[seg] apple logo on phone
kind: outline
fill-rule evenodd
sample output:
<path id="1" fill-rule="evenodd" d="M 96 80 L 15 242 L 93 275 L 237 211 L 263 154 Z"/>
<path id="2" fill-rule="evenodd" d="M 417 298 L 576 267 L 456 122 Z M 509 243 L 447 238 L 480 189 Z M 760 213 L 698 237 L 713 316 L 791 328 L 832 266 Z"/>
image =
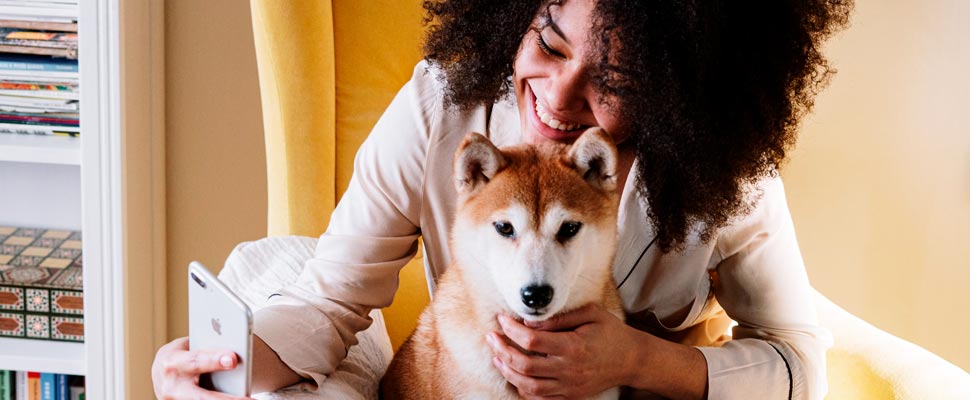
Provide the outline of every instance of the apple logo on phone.
<path id="1" fill-rule="evenodd" d="M 217 334 L 221 336 L 221 325 L 218 318 L 212 318 L 211 320 L 211 324 L 213 329 Z"/>

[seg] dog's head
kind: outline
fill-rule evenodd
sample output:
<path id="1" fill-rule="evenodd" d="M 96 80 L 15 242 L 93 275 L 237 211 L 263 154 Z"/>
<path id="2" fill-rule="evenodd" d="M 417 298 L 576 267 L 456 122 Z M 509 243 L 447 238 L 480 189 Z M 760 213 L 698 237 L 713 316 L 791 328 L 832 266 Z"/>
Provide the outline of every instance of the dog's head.
<path id="1" fill-rule="evenodd" d="M 606 284 L 611 281 L 611 270 L 617 237 L 616 149 L 609 135 L 599 128 L 587 130 L 573 145 L 518 146 L 499 150 L 483 135 L 471 133 L 466 136 L 455 155 L 455 184 L 460 198 L 452 240 L 454 257 L 468 283 L 501 303 L 501 307 L 527 320 L 544 320 L 556 314 L 600 299 Z"/>

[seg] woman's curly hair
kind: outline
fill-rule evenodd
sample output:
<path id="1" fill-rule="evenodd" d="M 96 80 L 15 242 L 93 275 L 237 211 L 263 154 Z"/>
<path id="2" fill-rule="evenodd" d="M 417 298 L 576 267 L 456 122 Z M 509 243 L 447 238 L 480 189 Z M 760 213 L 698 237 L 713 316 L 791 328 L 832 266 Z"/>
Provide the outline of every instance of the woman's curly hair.
<path id="1" fill-rule="evenodd" d="M 776 175 L 788 149 L 794 145 L 799 120 L 812 109 L 814 98 L 834 72 L 820 50 L 824 40 L 847 25 L 854 0 L 772 0 L 750 1 L 716 0 L 654 1 L 598 0 L 593 11 L 589 58 L 594 69 L 589 78 L 604 98 L 615 98 L 614 110 L 632 127 L 630 139 L 636 148 L 639 191 L 650 203 L 649 219 L 657 229 L 659 246 L 666 251 L 681 247 L 693 231 L 706 242 L 733 217 L 749 212 L 753 202 L 747 192 L 757 180 Z M 550 0 L 424 0 L 428 29 L 425 47 L 426 59 L 443 70 L 447 103 L 465 109 L 491 103 L 511 96 L 513 63 L 523 37 L 539 13 L 548 13 Z"/>

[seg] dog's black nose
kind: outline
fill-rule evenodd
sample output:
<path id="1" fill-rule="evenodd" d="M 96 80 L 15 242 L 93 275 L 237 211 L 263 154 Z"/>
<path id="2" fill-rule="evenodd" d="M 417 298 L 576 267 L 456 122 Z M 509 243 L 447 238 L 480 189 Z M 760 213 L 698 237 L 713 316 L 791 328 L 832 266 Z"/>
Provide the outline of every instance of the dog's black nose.
<path id="1" fill-rule="evenodd" d="M 521 289 L 522 302 L 529 308 L 538 309 L 545 307 L 550 303 L 553 297 L 554 291 L 552 287 L 547 285 L 531 285 Z"/>

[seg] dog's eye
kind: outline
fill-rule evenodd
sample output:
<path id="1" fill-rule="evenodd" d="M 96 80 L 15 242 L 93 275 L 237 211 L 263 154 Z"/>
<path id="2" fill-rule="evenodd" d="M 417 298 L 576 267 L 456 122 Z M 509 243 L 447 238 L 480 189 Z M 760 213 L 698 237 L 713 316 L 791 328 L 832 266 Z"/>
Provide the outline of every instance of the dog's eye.
<path id="1" fill-rule="evenodd" d="M 493 224 L 497 232 L 502 236 L 507 238 L 511 238 L 515 232 L 513 226 L 508 222 L 503 221 L 499 221 L 494 223 Z"/>
<path id="2" fill-rule="evenodd" d="M 566 222 L 561 225 L 559 230 L 556 235 L 556 239 L 561 243 L 567 241 L 576 235 L 581 228 L 582 224 L 578 222 Z"/>

